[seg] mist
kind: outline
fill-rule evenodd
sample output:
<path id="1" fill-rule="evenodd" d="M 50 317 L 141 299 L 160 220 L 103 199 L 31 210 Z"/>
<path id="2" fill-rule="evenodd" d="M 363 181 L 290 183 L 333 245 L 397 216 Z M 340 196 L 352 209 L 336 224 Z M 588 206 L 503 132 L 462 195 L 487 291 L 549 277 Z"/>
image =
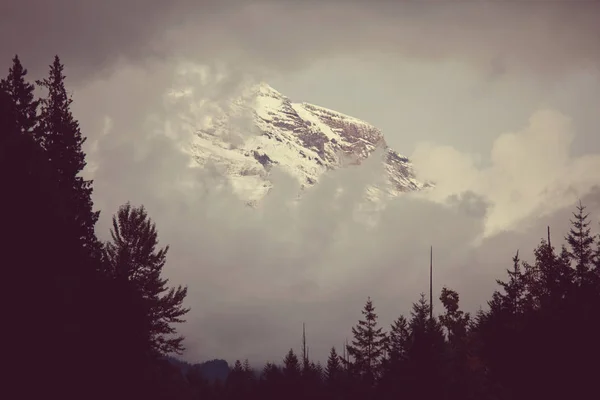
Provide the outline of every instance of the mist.
<path id="1" fill-rule="evenodd" d="M 254 209 L 235 194 L 219 165 L 198 168 L 188 151 L 195 131 L 221 106 L 242 93 L 256 79 L 250 75 L 239 76 L 227 69 L 203 68 L 203 80 L 194 73 L 182 73 L 182 68 L 158 63 L 153 71 L 134 67 L 124 68 L 107 80 L 78 89 L 75 110 L 85 131 L 101 131 L 88 142 L 88 176 L 94 179 L 94 202 L 102 214 L 96 230 L 101 238 L 108 239 L 111 215 L 126 201 L 144 205 L 156 223 L 162 245 L 170 245 L 166 272 L 172 283 L 188 285 L 187 305 L 192 308 L 180 330 L 186 337 L 184 358 L 192 362 L 220 357 L 229 361 L 248 358 L 255 364 L 279 360 L 290 347 L 299 349 L 302 324 L 306 322 L 311 358 L 323 361 L 332 345 L 340 347 L 358 318 L 367 296 L 371 296 L 384 327 L 401 314 L 407 314 L 421 292 L 428 292 L 429 248 L 434 248 L 434 299 L 444 285 L 459 291 L 463 308 L 473 313 L 485 305 L 517 250 L 526 261 L 550 225 L 554 245 L 559 247 L 569 225 L 569 215 L 580 198 L 594 218 L 594 233 L 600 213 L 600 200 L 597 177 L 600 155 L 573 156 L 569 148 L 576 135 L 568 116 L 552 109 L 535 111 L 527 124 L 514 132 L 499 132 L 489 155 L 492 164 L 483 165 L 475 161 L 479 155 L 465 154 L 452 147 L 424 141 L 411 156 L 420 179 L 435 181 L 436 189 L 389 200 L 381 208 L 370 207 L 364 196 L 365 187 L 384 173 L 375 155 L 361 166 L 328 172 L 318 185 L 302 192 L 294 178 L 275 168 L 269 177 L 275 188 Z M 121 95 L 118 105 L 109 100 L 117 91 Z M 188 96 L 174 97 L 173 93 L 187 89 Z M 240 131 L 253 130 L 238 120 Z M 434 311 L 441 307 L 435 299 Z"/>

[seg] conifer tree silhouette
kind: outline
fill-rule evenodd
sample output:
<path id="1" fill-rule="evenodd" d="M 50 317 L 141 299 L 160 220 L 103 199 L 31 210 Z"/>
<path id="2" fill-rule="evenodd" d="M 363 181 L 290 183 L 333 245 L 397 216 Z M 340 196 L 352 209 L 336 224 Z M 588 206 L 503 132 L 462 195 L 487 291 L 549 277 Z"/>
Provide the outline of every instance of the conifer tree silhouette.
<path id="1" fill-rule="evenodd" d="M 85 154 L 82 147 L 86 140 L 82 134 L 78 122 L 71 113 L 70 107 L 73 101 L 67 92 L 65 85 L 64 67 L 57 55 L 50 67 L 48 77 L 37 81 L 38 86 L 46 90 L 47 94 L 40 101 L 41 108 L 37 126 L 35 130 L 35 136 L 45 150 L 48 159 L 59 175 L 59 185 L 71 212 L 78 237 L 84 249 L 98 259 L 101 257 L 101 244 L 96 238 L 94 229 L 99 216 L 99 211 L 93 211 L 92 190 L 92 181 L 83 179 L 80 175 L 86 165 Z"/>
<path id="2" fill-rule="evenodd" d="M 576 208 L 576 212 L 573 212 L 574 220 L 571 220 L 571 227 L 569 232 L 565 239 L 570 247 L 568 254 L 575 266 L 575 277 L 578 285 L 591 284 L 593 279 L 590 273 L 593 263 L 593 249 L 594 239 L 591 233 L 589 214 L 585 212 L 586 207 L 580 201 Z"/>
<path id="3" fill-rule="evenodd" d="M 34 84 L 26 81 L 26 77 L 28 72 L 22 65 L 18 55 L 15 55 L 13 59 L 13 65 L 10 67 L 8 75 L 5 79 L 0 79 L 0 90 L 4 90 L 10 97 L 14 108 L 16 125 L 23 134 L 34 135 L 34 129 L 37 123 L 37 109 L 40 101 L 34 99 L 34 92 L 35 88 Z"/>
<path id="4" fill-rule="evenodd" d="M 180 354 L 183 350 L 183 336 L 176 336 L 176 329 L 171 324 L 185 322 L 182 318 L 190 309 L 182 306 L 187 293 L 187 288 L 180 286 L 173 288 L 167 288 L 168 279 L 161 276 L 169 246 L 158 250 L 158 237 L 156 226 L 148 216 L 144 206 L 133 207 L 128 203 L 119 208 L 118 212 L 113 218 L 111 233 L 112 240 L 106 244 L 105 256 L 112 276 L 118 281 L 124 283 L 134 294 L 148 317 L 145 344 L 152 356 L 166 355 L 172 353 Z"/>
<path id="5" fill-rule="evenodd" d="M 362 311 L 365 320 L 359 320 L 358 324 L 352 328 L 353 337 L 352 344 L 348 346 L 348 354 L 354 358 L 352 366 L 353 370 L 365 383 L 368 387 L 372 387 L 375 383 L 381 372 L 381 364 L 386 342 L 386 335 L 383 331 L 383 328 L 377 326 L 377 315 L 370 297 L 369 297 Z"/>

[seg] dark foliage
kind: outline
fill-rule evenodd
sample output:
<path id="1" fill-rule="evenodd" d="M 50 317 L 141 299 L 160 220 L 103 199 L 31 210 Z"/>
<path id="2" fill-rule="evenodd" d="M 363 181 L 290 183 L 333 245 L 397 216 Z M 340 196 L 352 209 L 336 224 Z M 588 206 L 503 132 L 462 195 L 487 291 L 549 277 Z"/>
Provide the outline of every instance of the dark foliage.
<path id="1" fill-rule="evenodd" d="M 365 320 L 360 320 L 356 326 L 351 329 L 354 337 L 351 344 L 347 348 L 352 360 L 350 368 L 357 378 L 364 382 L 365 386 L 371 387 L 375 384 L 381 373 L 382 360 L 384 353 L 386 342 L 386 337 L 382 327 L 377 327 L 377 315 L 371 299 L 369 297 L 362 311 Z"/>
<path id="2" fill-rule="evenodd" d="M 187 388 L 179 370 L 157 359 L 137 358 L 135 363 L 127 362 L 146 351 L 140 338 L 151 334 L 140 329 L 149 318 L 137 292 L 108 274 L 94 230 L 99 213 L 93 211 L 91 182 L 83 180 L 79 175 L 85 165 L 85 155 L 80 147 L 85 139 L 70 111 L 71 100 L 67 98 L 61 64 L 57 57 L 51 67 L 50 76 L 39 83 L 49 91 L 44 99 L 32 100 L 33 86 L 24 80 L 26 72 L 16 56 L 8 76 L 0 85 L 0 178 L 4 189 L 0 198 L 3 263 L 6 282 L 12 282 L 3 293 L 13 304 L 4 315 L 13 324 L 4 342 L 10 345 L 5 353 L 5 363 L 12 372 L 7 380 L 14 390 L 8 390 L 17 398 L 39 398 L 44 397 L 68 399 L 93 398 L 172 398 L 185 397 Z M 174 303 L 178 295 L 176 290 L 175 295 L 167 296 L 168 302 Z M 31 371 L 31 361 L 36 359 L 36 371 Z"/>
<path id="3" fill-rule="evenodd" d="M 113 217 L 112 240 L 105 245 L 105 257 L 108 275 L 112 277 L 117 285 L 132 296 L 131 304 L 140 316 L 140 335 L 132 338 L 135 343 L 142 344 L 152 358 L 173 353 L 181 354 L 183 348 L 183 336 L 171 336 L 176 333 L 172 324 L 185 322 L 181 317 L 190 310 L 181 306 L 187 293 L 186 287 L 167 288 L 167 278 L 161 278 L 162 270 L 166 262 L 168 247 L 158 250 L 158 236 L 155 225 L 148 216 L 143 206 L 134 208 L 128 203 L 119 209 L 117 215 Z M 132 311 L 129 315 L 136 315 L 136 311 Z"/>
<path id="4" fill-rule="evenodd" d="M 34 95 L 35 85 L 26 81 L 27 71 L 22 65 L 19 57 L 15 55 L 12 66 L 9 70 L 8 76 L 0 80 L 0 89 L 9 95 L 12 104 L 16 126 L 21 133 L 33 136 L 37 121 L 37 111 L 40 101 L 35 99 Z"/>
<path id="5" fill-rule="evenodd" d="M 64 67 L 57 55 L 50 67 L 48 77 L 35 82 L 46 91 L 46 96 L 39 100 L 40 108 L 38 123 L 34 130 L 34 135 L 46 153 L 46 157 L 58 175 L 58 184 L 70 213 L 72 222 L 76 230 L 83 249 L 97 258 L 100 257 L 100 244 L 95 235 L 94 228 L 99 216 L 99 211 L 93 211 L 93 203 L 91 197 L 93 190 L 91 181 L 83 179 L 80 174 L 86 165 L 85 156 L 82 147 L 86 139 L 81 133 L 78 122 L 71 113 L 70 108 L 73 101 L 67 92 L 65 85 Z"/>

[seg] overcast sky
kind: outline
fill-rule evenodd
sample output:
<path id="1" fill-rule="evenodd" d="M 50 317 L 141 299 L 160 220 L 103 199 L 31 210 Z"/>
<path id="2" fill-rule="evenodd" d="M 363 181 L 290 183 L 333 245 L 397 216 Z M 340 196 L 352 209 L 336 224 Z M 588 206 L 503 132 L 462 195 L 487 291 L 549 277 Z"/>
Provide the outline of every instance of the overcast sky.
<path id="1" fill-rule="evenodd" d="M 311 354 L 323 361 L 331 345 L 341 346 L 369 294 L 386 327 L 427 289 L 428 251 L 434 245 L 435 291 L 446 285 L 459 290 L 464 307 L 472 312 L 484 305 L 517 249 L 527 259 L 550 224 L 557 245 L 568 228 L 569 213 L 578 198 L 584 200 L 593 214 L 596 232 L 600 214 L 600 67 L 600 2 L 591 1 L 372 1 L 113 0 L 7 0 L 0 5 L 0 65 L 5 71 L 17 52 L 34 79 L 44 74 L 55 53 L 61 55 L 75 100 L 73 109 L 87 137 L 88 175 L 95 179 L 94 203 L 103 211 L 97 233 L 108 238 L 109 218 L 127 200 L 146 206 L 159 231 L 162 245 L 172 245 L 166 269 L 173 282 L 189 285 L 188 304 L 193 308 L 181 330 L 187 337 L 187 360 L 250 358 L 252 362 L 280 361 L 290 347 L 299 350 L 302 323 L 306 321 Z M 257 210 L 248 209 L 226 188 L 216 170 L 193 168 L 184 150 L 197 123 L 211 113 L 202 101 L 227 102 L 250 82 L 264 80 L 296 102 L 307 101 L 361 118 L 382 129 L 389 145 L 413 160 L 419 176 L 439 183 L 431 194 L 407 196 L 391 202 L 372 227 L 355 218 L 363 183 L 380 172 L 377 163 L 332 174 L 304 197 L 297 209 L 288 208 L 297 188 L 292 179 L 275 170 L 275 190 Z M 195 88 L 195 96 L 185 103 L 168 100 L 172 89 Z M 338 186 L 347 188 L 343 198 L 334 197 Z"/>

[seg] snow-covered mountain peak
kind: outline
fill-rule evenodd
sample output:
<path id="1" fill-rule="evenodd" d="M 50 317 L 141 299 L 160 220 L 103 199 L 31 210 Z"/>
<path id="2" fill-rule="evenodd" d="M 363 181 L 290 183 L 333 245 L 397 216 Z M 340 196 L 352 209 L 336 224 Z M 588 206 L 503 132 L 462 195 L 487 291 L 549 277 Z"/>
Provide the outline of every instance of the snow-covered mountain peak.
<path id="1" fill-rule="evenodd" d="M 275 98 L 283 98 L 288 99 L 284 96 L 278 91 L 265 82 L 261 82 L 253 87 L 253 91 L 258 94 L 267 96 Z"/>
<path id="2" fill-rule="evenodd" d="M 400 155 L 388 147 L 381 131 L 365 121 L 322 107 L 306 103 L 295 103 L 265 82 L 255 86 L 231 103 L 231 107 L 213 120 L 211 124 L 198 132 L 192 147 L 192 154 L 201 165 L 210 160 L 225 169 L 234 189 L 244 199 L 252 202 L 260 200 L 272 186 L 269 177 L 272 166 L 276 165 L 297 179 L 302 187 L 315 185 L 325 171 L 359 164 L 365 160 L 379 147 L 383 150 L 383 163 L 387 176 L 387 185 L 374 184 L 369 192 L 396 196 L 403 192 L 418 190 L 426 186 L 415 178 L 412 166 L 407 158 Z M 251 116 L 242 122 L 236 119 L 243 115 Z"/>

